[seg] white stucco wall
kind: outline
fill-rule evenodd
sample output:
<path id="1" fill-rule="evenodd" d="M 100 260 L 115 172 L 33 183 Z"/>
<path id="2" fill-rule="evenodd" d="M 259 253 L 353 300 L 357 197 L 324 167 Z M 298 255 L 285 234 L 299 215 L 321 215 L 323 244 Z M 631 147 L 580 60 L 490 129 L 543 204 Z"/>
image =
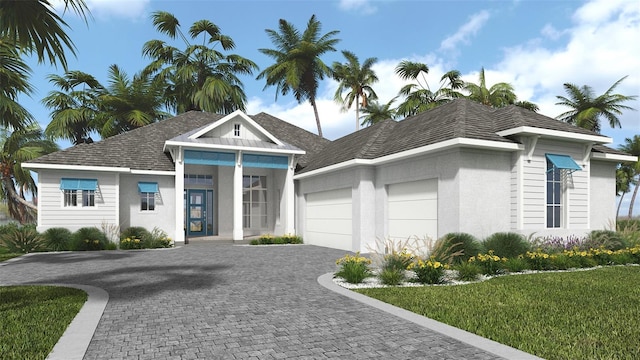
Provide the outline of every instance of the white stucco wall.
<path id="1" fill-rule="evenodd" d="M 142 175 L 122 174 L 120 177 L 120 225 L 121 231 L 132 226 L 139 226 L 151 231 L 156 227 L 166 232 L 172 239 L 175 232 L 175 187 L 173 175 L 164 176 L 152 175 Z M 155 194 L 155 207 L 154 211 L 141 211 L 140 206 L 140 194 L 138 191 L 138 182 L 158 182 L 159 193 Z"/>
<path id="2" fill-rule="evenodd" d="M 589 201 L 591 205 L 590 212 L 590 216 L 591 230 L 610 229 L 615 229 L 616 209 L 616 197 L 612 194 L 615 194 L 616 185 L 615 174 L 617 163 L 597 161 L 591 160 L 590 183 L 590 197 Z"/>
<path id="3" fill-rule="evenodd" d="M 104 225 L 119 226 L 119 213 L 118 198 L 119 174 L 112 172 L 78 171 L 52 170 L 38 170 L 38 179 L 39 222 L 37 229 L 40 233 L 52 227 L 63 227 L 75 231 L 83 227 L 96 227 L 100 228 Z M 64 207 L 63 191 L 59 189 L 61 178 L 97 179 L 97 189 L 95 195 L 95 207 Z"/>

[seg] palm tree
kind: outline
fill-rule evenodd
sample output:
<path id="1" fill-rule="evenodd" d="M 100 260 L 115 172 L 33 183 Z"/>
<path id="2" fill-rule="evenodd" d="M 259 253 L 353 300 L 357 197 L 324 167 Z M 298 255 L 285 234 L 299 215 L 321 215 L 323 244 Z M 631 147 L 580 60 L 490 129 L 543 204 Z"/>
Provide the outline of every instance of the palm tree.
<path id="1" fill-rule="evenodd" d="M 247 98 L 238 75 L 250 75 L 259 68 L 254 62 L 235 54 L 225 54 L 216 49 L 218 45 L 225 51 L 235 49 L 235 44 L 230 37 L 222 34 L 217 26 L 208 20 L 200 20 L 193 23 L 188 32 L 189 38 L 182 32 L 177 17 L 167 12 L 159 11 L 151 14 L 156 30 L 174 39 L 178 37 L 184 41 L 187 48 L 183 51 L 160 40 L 150 40 L 143 45 L 143 54 L 151 58 L 152 62 L 145 69 L 142 75 L 151 74 L 166 84 L 165 96 L 167 107 L 178 113 L 194 110 L 228 114 L 239 109 L 244 111 Z M 201 36 L 202 45 L 192 44 L 190 40 L 195 41 Z"/>
<path id="2" fill-rule="evenodd" d="M 33 89 L 29 82 L 29 78 L 31 70 L 20 57 L 15 44 L 6 41 L 0 36 L 0 127 L 7 128 L 19 129 L 34 121 L 33 116 L 23 107 L 17 101 L 18 95 L 23 94 L 28 95 L 32 93 Z"/>
<path id="3" fill-rule="evenodd" d="M 26 162 L 41 156 L 58 150 L 58 146 L 53 141 L 43 138 L 43 133 L 37 124 L 31 124 L 24 128 L 16 130 L 9 134 L 6 129 L 0 129 L 0 180 L 2 191 L 0 195 L 7 203 L 10 216 L 22 223 L 35 221 L 36 206 L 25 199 L 25 193 L 30 191 L 35 197 L 37 190 L 35 182 L 31 175 L 30 171 L 21 167 L 22 162 Z"/>
<path id="4" fill-rule="evenodd" d="M 572 109 L 559 115 L 557 118 L 568 123 L 597 132 L 601 132 L 600 118 L 603 117 L 607 120 L 612 128 L 621 127 L 618 115 L 622 115 L 622 110 L 636 110 L 621 103 L 628 101 L 636 100 L 637 96 L 628 96 L 620 94 L 612 94 L 613 90 L 628 76 L 624 76 L 613 84 L 604 94 L 596 97 L 592 88 L 586 85 L 579 87 L 570 83 L 565 83 L 564 87 L 568 97 L 560 96 L 556 96 L 560 101 L 555 105 L 564 105 Z"/>
<path id="5" fill-rule="evenodd" d="M 407 117 L 428 110 L 443 104 L 461 96 L 456 90 L 461 89 L 464 83 L 460 78 L 460 72 L 456 70 L 449 71 L 442 76 L 440 80 L 440 86 L 436 91 L 432 91 L 426 79 L 429 69 L 426 64 L 404 60 L 395 68 L 395 72 L 401 79 L 413 82 L 406 85 L 400 90 L 399 95 L 405 98 L 404 102 L 399 105 L 397 109 L 397 115 Z"/>
<path id="6" fill-rule="evenodd" d="M 44 62 L 46 57 L 53 66 L 59 62 L 66 70 L 67 62 L 65 54 L 65 47 L 75 56 L 75 46 L 63 29 L 70 26 L 57 14 L 49 0 L 22 0 L 18 1 L 0 0 L 0 37 L 11 43 L 15 44 L 20 52 L 36 53 L 40 63 Z M 70 9 L 86 21 L 89 10 L 84 0 L 63 0 L 65 7 L 65 12 Z"/>
<path id="7" fill-rule="evenodd" d="M 464 88 L 468 93 L 467 98 L 469 99 L 491 107 L 498 108 L 504 107 L 512 104 L 521 105 L 526 108 L 537 107 L 536 105 L 528 102 L 518 102 L 517 97 L 511 84 L 503 82 L 497 83 L 488 88 L 487 86 L 484 68 L 481 68 L 479 75 L 479 83 L 477 84 L 465 81 Z"/>
<path id="8" fill-rule="evenodd" d="M 363 107 L 362 112 L 363 116 L 361 117 L 362 121 L 361 126 L 368 126 L 373 125 L 381 121 L 389 119 L 396 119 L 396 110 L 391 107 L 396 98 L 394 98 L 385 104 L 381 104 L 376 101 L 369 102 L 367 106 Z"/>
<path id="9" fill-rule="evenodd" d="M 49 81 L 61 90 L 50 92 L 42 101 L 45 106 L 51 110 L 51 120 L 45 130 L 45 134 L 54 139 L 69 139 L 74 145 L 91 141 L 90 133 L 96 129 L 95 120 L 99 112 L 96 101 L 98 97 L 105 89 L 92 75 L 79 71 L 68 71 L 63 76 L 57 75 L 49 75 Z"/>
<path id="10" fill-rule="evenodd" d="M 331 70 L 319 57 L 330 51 L 337 51 L 334 47 L 340 40 L 335 38 L 339 31 L 332 31 L 320 36 L 321 25 L 316 16 L 312 15 L 305 30 L 302 34 L 290 23 L 283 19 L 279 20 L 279 32 L 271 29 L 265 30 L 276 49 L 258 49 L 264 54 L 274 59 L 275 63 L 264 70 L 258 75 L 257 79 L 266 78 L 265 88 L 276 85 L 276 100 L 279 93 L 286 96 L 291 91 L 299 104 L 308 100 L 313 108 L 319 136 L 322 137 L 322 130 L 316 103 L 316 98 L 319 81 L 332 74 Z"/>
<path id="11" fill-rule="evenodd" d="M 623 201 L 624 197 L 627 193 L 631 191 L 632 185 L 637 186 L 637 184 L 634 184 L 634 167 L 627 164 L 622 164 L 616 171 L 616 195 L 620 197 L 617 208 L 616 214 L 616 218 L 620 217 L 619 216 L 620 208 Z"/>
<path id="12" fill-rule="evenodd" d="M 367 58 L 361 66 L 357 56 L 351 52 L 343 50 L 342 53 L 347 60 L 347 63 L 334 62 L 332 67 L 334 79 L 340 83 L 334 95 L 335 101 L 342 105 L 342 111 L 348 111 L 355 101 L 356 107 L 356 132 L 359 128 L 360 122 L 359 110 L 361 105 L 365 108 L 368 104 L 368 100 L 373 100 L 377 99 L 377 95 L 371 85 L 379 80 L 371 67 L 377 62 L 377 58 Z M 348 91 L 344 98 L 343 95 L 344 91 Z"/>
<path id="13" fill-rule="evenodd" d="M 639 185 L 640 183 L 640 161 L 637 161 L 636 163 L 626 165 L 628 166 L 627 172 L 631 177 L 630 183 L 635 185 L 633 193 L 629 207 L 628 217 L 632 218 L 634 203 L 635 203 Z M 622 151 L 626 152 L 634 156 L 640 157 L 640 135 L 635 135 L 631 138 L 626 138 L 624 143 L 618 149 Z"/>
<path id="14" fill-rule="evenodd" d="M 168 117 L 168 113 L 162 110 L 164 106 L 164 83 L 158 78 L 152 78 L 150 74 L 142 72 L 131 78 L 116 65 L 111 65 L 109 69 L 109 84 L 97 98 L 97 102 L 99 110 L 96 117 L 97 129 L 101 137 L 105 138 L 125 132 L 135 128 L 141 127 Z"/>

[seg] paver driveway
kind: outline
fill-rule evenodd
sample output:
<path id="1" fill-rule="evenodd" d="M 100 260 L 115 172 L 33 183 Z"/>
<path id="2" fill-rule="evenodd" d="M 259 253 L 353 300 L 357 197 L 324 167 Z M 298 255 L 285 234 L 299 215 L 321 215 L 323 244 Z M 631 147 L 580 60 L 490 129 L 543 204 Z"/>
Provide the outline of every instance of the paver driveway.
<path id="1" fill-rule="evenodd" d="M 494 355 L 330 291 L 318 284 L 317 276 L 335 270 L 335 260 L 344 255 L 343 251 L 312 246 L 239 246 L 197 243 L 176 249 L 126 252 L 118 251 L 61 253 L 30 256 L 0 267 L 0 283 L 71 283 L 97 286 L 109 292 L 109 301 L 84 359 L 323 359 L 329 358 L 352 359 L 495 359 Z"/>

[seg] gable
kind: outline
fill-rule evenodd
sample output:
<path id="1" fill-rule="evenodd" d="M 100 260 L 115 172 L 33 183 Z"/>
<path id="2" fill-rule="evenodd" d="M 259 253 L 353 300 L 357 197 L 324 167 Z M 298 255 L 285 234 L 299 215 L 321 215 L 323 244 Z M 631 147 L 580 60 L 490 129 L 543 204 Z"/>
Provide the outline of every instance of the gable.
<path id="1" fill-rule="evenodd" d="M 230 139 L 256 141 L 271 143 L 278 145 L 283 145 L 283 143 L 253 120 L 242 112 L 238 110 L 228 115 L 223 118 L 193 132 L 188 138 L 192 140 L 211 138 Z"/>

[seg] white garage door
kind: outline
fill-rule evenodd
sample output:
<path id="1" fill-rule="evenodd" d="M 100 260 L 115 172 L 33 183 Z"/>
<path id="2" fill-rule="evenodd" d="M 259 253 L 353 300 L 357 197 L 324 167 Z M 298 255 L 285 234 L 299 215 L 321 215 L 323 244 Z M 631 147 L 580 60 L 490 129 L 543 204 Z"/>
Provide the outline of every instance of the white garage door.
<path id="1" fill-rule="evenodd" d="M 308 194 L 306 195 L 306 226 L 304 242 L 310 244 L 329 247 L 346 250 L 351 250 L 352 246 L 352 209 L 351 188 L 341 189 Z"/>
<path id="2" fill-rule="evenodd" d="M 410 237 L 418 237 L 421 239 L 427 236 L 433 239 L 437 239 L 437 179 L 431 179 L 418 181 L 394 184 L 388 185 L 388 222 L 389 238 L 393 239 L 404 240 Z"/>

